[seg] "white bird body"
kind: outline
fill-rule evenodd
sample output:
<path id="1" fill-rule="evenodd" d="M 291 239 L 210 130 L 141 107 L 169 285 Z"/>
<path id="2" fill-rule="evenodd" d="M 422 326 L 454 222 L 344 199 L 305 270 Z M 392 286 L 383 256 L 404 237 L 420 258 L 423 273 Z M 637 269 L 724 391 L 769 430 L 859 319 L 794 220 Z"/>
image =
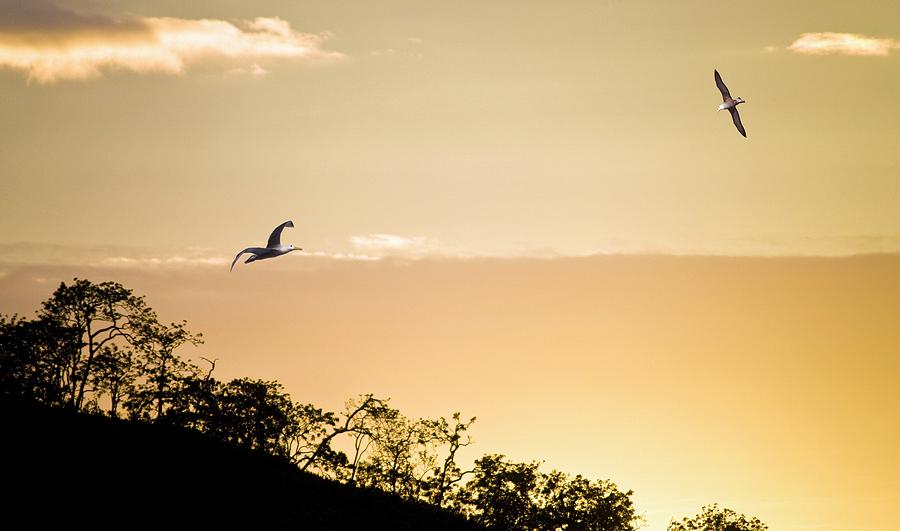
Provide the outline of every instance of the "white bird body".
<path id="1" fill-rule="evenodd" d="M 737 107 L 737 105 L 742 103 L 746 103 L 746 101 L 739 97 L 740 98 L 733 99 L 721 104 L 718 108 L 718 111 L 731 109 L 732 108 Z"/>
<path id="2" fill-rule="evenodd" d="M 266 247 L 253 247 L 247 248 L 238 253 L 231 265 L 231 271 L 240 257 L 244 254 L 252 254 L 244 263 L 250 263 L 255 261 L 277 257 L 293 251 L 302 250 L 302 248 L 295 247 L 291 244 L 283 245 L 280 241 L 282 231 L 286 227 L 294 228 L 294 224 L 290 219 L 274 229 L 269 238 Z"/>

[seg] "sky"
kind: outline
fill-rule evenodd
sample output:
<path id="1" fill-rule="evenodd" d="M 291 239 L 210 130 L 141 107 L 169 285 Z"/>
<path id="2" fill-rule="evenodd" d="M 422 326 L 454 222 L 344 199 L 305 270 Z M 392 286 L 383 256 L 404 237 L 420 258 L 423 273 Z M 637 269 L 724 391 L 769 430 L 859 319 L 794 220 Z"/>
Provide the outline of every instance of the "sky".
<path id="1" fill-rule="evenodd" d="M 462 411 L 478 417 L 476 450 L 546 460 L 547 466 L 611 479 L 632 490 L 653 531 L 714 501 L 762 518 L 774 529 L 889 530 L 900 520 L 896 379 L 900 370 L 900 109 L 900 4 L 894 1 L 757 2 L 733 6 L 701 1 L 440 2 L 436 1 L 142 1 L 0 1 L 0 313 L 30 314 L 59 281 L 74 277 L 120 281 L 142 293 L 166 319 L 185 319 L 208 340 L 199 355 L 220 357 L 217 373 L 279 379 L 297 399 L 337 408 L 350 396 L 371 391 L 390 396 L 401 410 L 426 417 Z M 226 271 L 236 251 L 264 243 L 273 226 L 294 219 L 283 239 L 305 251 Z M 741 138 L 720 105 L 712 69 L 718 69 L 740 105 L 748 139 Z"/>

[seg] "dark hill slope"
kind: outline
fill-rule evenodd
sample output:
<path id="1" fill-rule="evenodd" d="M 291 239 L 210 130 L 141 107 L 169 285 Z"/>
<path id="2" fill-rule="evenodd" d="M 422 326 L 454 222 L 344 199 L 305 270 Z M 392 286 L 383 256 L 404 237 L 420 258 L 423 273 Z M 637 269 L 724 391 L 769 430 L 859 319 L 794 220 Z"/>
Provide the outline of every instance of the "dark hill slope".
<path id="1" fill-rule="evenodd" d="M 384 493 L 347 486 L 305 473 L 283 460 L 268 455 L 227 445 L 191 431 L 43 408 L 0 404 L 0 476 L 5 493 L 0 495 L 0 510 L 6 523 L 17 521 L 37 530 L 53 524 L 93 524 L 99 527 L 181 527 L 185 525 L 288 529 L 346 529 L 471 530 L 479 528 L 454 515 L 424 504 L 408 502 Z"/>

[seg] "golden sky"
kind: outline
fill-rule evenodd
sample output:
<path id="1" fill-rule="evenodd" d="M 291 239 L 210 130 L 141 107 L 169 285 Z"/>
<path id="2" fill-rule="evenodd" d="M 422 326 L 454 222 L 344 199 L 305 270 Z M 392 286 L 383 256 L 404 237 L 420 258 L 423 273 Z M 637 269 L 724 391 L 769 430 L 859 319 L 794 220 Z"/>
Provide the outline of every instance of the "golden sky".
<path id="1" fill-rule="evenodd" d="M 547 467 L 614 480 L 621 488 L 634 490 L 638 509 L 647 513 L 650 531 L 662 531 L 672 516 L 693 514 L 704 504 L 717 502 L 762 519 L 773 529 L 868 530 L 892 531 L 900 519 L 900 387 L 900 326 L 900 255 L 841 258 L 617 256 L 544 259 L 470 259 L 343 261 L 290 256 L 228 272 L 227 265 L 187 267 L 125 263 L 100 267 L 65 265 L 19 265 L 0 280 L 0 312 L 30 314 L 61 280 L 72 278 L 115 279 L 145 295 L 164 320 L 187 319 L 193 329 L 204 332 L 205 346 L 181 352 L 201 364 L 200 356 L 219 359 L 215 373 L 221 378 L 248 376 L 282 381 L 295 399 L 339 410 L 344 400 L 365 391 L 392 397 L 392 403 L 410 416 L 477 415 L 476 444 L 462 456 L 463 460 L 498 451 L 519 460 L 544 459 Z"/>
<path id="2" fill-rule="evenodd" d="M 277 378 L 298 398 L 338 408 L 343 400 L 362 391 L 389 395 L 405 413 L 434 416 L 457 410 L 479 417 L 476 453 L 495 451 L 601 477 L 634 489 L 654 531 L 714 500 L 760 517 L 775 529 L 892 530 L 900 519 L 899 423 L 900 281 L 900 2 L 766 1 L 741 4 L 693 1 L 237 1 L 0 1 L 0 312 L 30 313 L 58 282 L 76 275 L 134 286 L 168 319 L 186 319 L 208 339 L 202 353 L 221 358 L 220 375 Z M 307 252 L 226 271 L 235 251 L 264 242 L 271 228 L 288 218 L 298 225 L 283 237 Z M 712 69 L 718 69 L 736 98 L 749 138 L 741 138 L 719 105 Z"/>

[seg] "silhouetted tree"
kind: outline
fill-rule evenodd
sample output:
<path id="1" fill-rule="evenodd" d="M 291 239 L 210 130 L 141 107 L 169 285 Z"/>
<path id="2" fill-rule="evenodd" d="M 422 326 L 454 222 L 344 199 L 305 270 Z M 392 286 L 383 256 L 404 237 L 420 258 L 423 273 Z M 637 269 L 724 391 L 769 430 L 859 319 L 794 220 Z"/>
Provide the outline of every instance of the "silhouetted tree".
<path id="1" fill-rule="evenodd" d="M 218 394 L 218 409 L 208 422 L 208 432 L 224 440 L 248 447 L 262 450 L 275 455 L 285 455 L 285 439 L 295 421 L 293 413 L 293 404 L 289 396 L 277 382 L 242 378 L 233 380 L 222 386 Z"/>
<path id="2" fill-rule="evenodd" d="M 201 377 L 196 371 L 186 375 L 179 375 L 171 380 L 171 401 L 158 419 L 163 423 L 196 429 L 223 441 L 242 446 L 261 450 L 274 455 L 289 457 L 289 440 L 297 425 L 295 406 L 279 382 L 242 378 L 223 383 L 216 380 L 209 375 Z"/>
<path id="3" fill-rule="evenodd" d="M 160 421 L 167 424 L 188 428 L 210 434 L 217 421 L 216 417 L 220 414 L 220 407 L 219 403 L 222 383 L 211 376 L 211 372 L 204 376 L 200 376 L 198 372 L 192 372 L 179 376 L 175 381 L 175 392 L 171 393 L 168 407 Z"/>
<path id="4" fill-rule="evenodd" d="M 632 531 L 641 525 L 642 519 L 636 515 L 630 498 L 632 491 L 620 492 L 614 483 L 607 481 L 591 481 L 579 476 L 571 477 L 561 472 L 541 473 L 537 462 L 525 463 L 506 462 L 503 455 L 487 455 L 477 460 L 473 478 L 460 488 L 453 499 L 455 508 L 472 519 L 490 528 L 509 530 L 532 530 L 557 529 L 595 531 Z"/>
<path id="5" fill-rule="evenodd" d="M 315 458 L 322 462 L 336 463 L 342 461 L 335 452 L 320 447 L 324 441 L 334 429 L 338 421 L 338 417 L 333 412 L 329 412 L 310 404 L 295 404 L 293 411 L 293 417 L 294 421 L 284 441 L 286 452 L 291 461 L 300 466 L 312 466 Z M 333 466 L 327 466 L 328 470 L 333 470 Z"/>
<path id="6" fill-rule="evenodd" d="M 365 394 L 356 399 L 349 400 L 341 417 L 332 424 L 324 425 L 325 430 L 321 437 L 312 444 L 314 449 L 310 452 L 297 455 L 295 461 L 302 470 L 314 469 L 321 465 L 331 468 L 336 460 L 346 462 L 346 455 L 340 452 L 336 452 L 331 446 L 332 441 L 337 437 L 344 434 L 357 435 L 361 434 L 370 435 L 372 421 L 389 410 L 387 400 L 377 398 L 370 394 Z"/>
<path id="7" fill-rule="evenodd" d="M 193 334 L 186 329 L 186 322 L 163 324 L 154 319 L 145 321 L 139 329 L 140 335 L 135 344 L 141 355 L 140 373 L 141 379 L 127 405 L 132 418 L 162 418 L 166 408 L 171 404 L 174 395 L 178 393 L 178 389 L 173 387 L 180 378 L 191 376 L 199 373 L 199 368 L 177 356 L 175 350 L 184 345 L 202 345 L 202 334 Z"/>
<path id="8" fill-rule="evenodd" d="M 366 435 L 366 448 L 372 448 L 364 459 L 353 459 L 358 462 L 359 482 L 366 486 L 378 488 L 406 498 L 419 500 L 441 505 L 446 494 L 464 475 L 455 462 L 458 449 L 471 443 L 471 439 L 465 432 L 475 419 L 461 423 L 459 413 L 453 414 L 453 426 L 444 418 L 436 419 L 409 419 L 396 410 L 388 408 L 372 419 Z M 355 441 L 357 448 L 362 437 L 358 435 Z"/>
<path id="9" fill-rule="evenodd" d="M 668 527 L 668 531 L 690 531 L 694 530 L 701 531 L 765 531 L 768 527 L 756 517 L 749 517 L 738 513 L 728 508 L 721 508 L 716 504 L 701 507 L 701 512 L 692 518 L 685 517 L 680 521 L 671 521 Z"/>
<path id="10" fill-rule="evenodd" d="M 370 428 L 366 424 L 374 425 L 375 419 L 370 415 L 368 422 L 364 423 L 356 430 L 350 433 L 352 440 L 353 449 L 352 456 L 348 457 L 346 465 L 347 473 L 341 478 L 350 484 L 357 484 L 360 469 L 364 464 L 364 459 L 369 449 L 375 443 L 375 437 L 374 427 Z"/>
<path id="11" fill-rule="evenodd" d="M 119 405 L 135 391 L 135 384 L 140 374 L 139 364 L 133 351 L 129 348 L 120 349 L 118 345 L 113 344 L 104 346 L 95 359 L 95 368 L 91 375 L 93 387 L 97 393 L 108 397 L 110 403 L 108 412 L 110 416 L 117 417 Z"/>
<path id="12" fill-rule="evenodd" d="M 525 463 L 506 462 L 503 455 L 486 455 L 475 461 L 474 475 L 461 489 L 455 498 L 456 508 L 475 521 L 490 528 L 513 530 L 527 530 L 536 528 L 536 508 L 532 500 L 539 481 L 539 462 Z"/>
<path id="13" fill-rule="evenodd" d="M 66 341 L 58 355 L 62 355 L 61 377 L 66 403 L 78 410 L 83 407 L 97 356 L 108 344 L 120 338 L 131 343 L 141 342 L 140 332 L 148 328 L 148 324 L 156 321 L 156 316 L 141 297 L 133 295 L 132 291 L 115 282 L 105 282 L 98 284 L 76 278 L 72 284 L 61 283 L 49 299 L 45 301 L 39 315 L 40 321 L 51 322 L 56 329 L 72 330 L 78 341 Z"/>
<path id="14" fill-rule="evenodd" d="M 411 499 L 418 499 L 423 490 L 425 477 L 436 467 L 437 454 L 435 446 L 439 438 L 432 422 L 408 419 L 395 409 L 386 409 L 375 420 L 369 432 L 375 447 L 360 469 L 360 483 Z"/>
<path id="15" fill-rule="evenodd" d="M 446 454 L 439 467 L 435 467 L 433 475 L 428 484 L 428 501 L 442 507 L 447 494 L 465 475 L 473 472 L 472 470 L 463 472 L 456 462 L 456 455 L 460 448 L 468 446 L 473 442 L 471 436 L 466 433 L 477 418 L 471 417 L 468 422 L 462 422 L 460 412 L 455 412 L 452 416 L 453 426 L 443 417 L 434 422 L 434 429 L 440 444 L 447 446 Z"/>
<path id="16" fill-rule="evenodd" d="M 76 331 L 48 319 L 27 320 L 14 316 L 10 317 L 0 316 L 0 398 L 18 400 L 36 401 L 51 406 L 60 406 L 66 404 L 69 388 L 64 386 L 64 376 L 68 359 L 65 354 L 76 348 L 78 340 Z"/>
<path id="17" fill-rule="evenodd" d="M 538 512 L 541 529 L 563 529 L 575 531 L 620 531 L 636 529 L 643 520 L 636 516 L 631 498 L 632 492 L 621 492 L 614 483 L 607 480 L 592 481 L 579 475 L 572 477 L 557 471 L 547 474 L 543 474 L 540 479 L 538 502 L 540 506 Z"/>

